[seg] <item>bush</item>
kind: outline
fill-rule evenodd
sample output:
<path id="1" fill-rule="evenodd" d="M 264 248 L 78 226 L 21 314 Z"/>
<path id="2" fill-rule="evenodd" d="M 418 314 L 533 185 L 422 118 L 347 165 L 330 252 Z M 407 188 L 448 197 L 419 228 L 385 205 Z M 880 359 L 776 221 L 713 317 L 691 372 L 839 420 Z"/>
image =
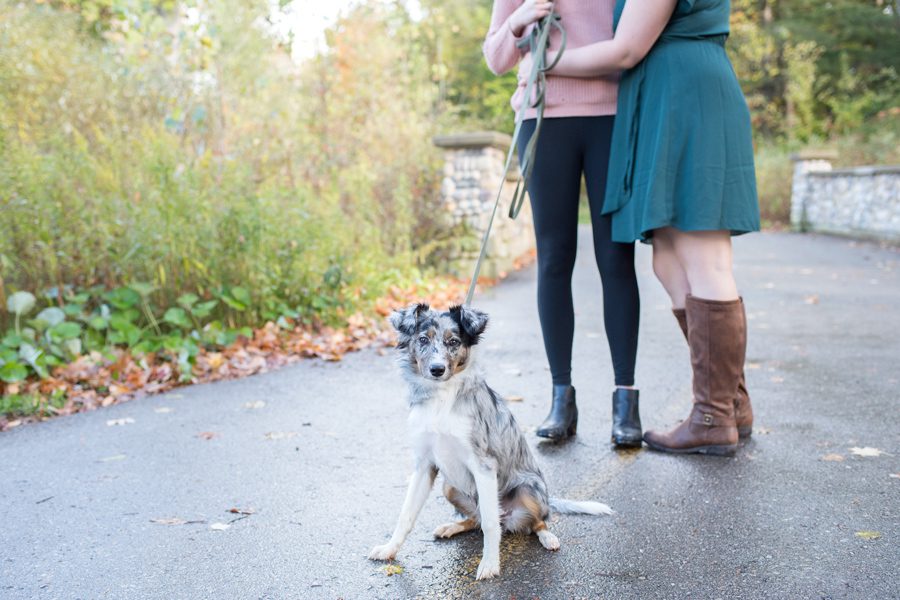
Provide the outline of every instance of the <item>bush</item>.
<path id="1" fill-rule="evenodd" d="M 407 18 L 399 8 L 365 9 L 342 28 L 366 34 L 367 53 L 340 43 L 299 71 L 257 24 L 267 7 L 252 10 L 237 2 L 221 2 L 198 21 L 152 9 L 109 23 L 100 37 L 82 32 L 83 22 L 76 13 L 25 4 L 0 3 L 0 301 L 22 289 L 63 305 L 66 298 L 88 291 L 92 297 L 124 286 L 151 285 L 149 303 L 163 309 L 176 306 L 186 292 L 206 301 L 228 298 L 229 290 L 242 289 L 248 294 L 242 311 L 220 301 L 213 315 L 231 328 L 294 313 L 307 322 L 333 322 L 380 294 L 387 284 L 415 276 L 428 257 L 417 250 L 432 242 L 438 174 L 429 118 L 432 85 L 425 64 L 403 59 L 414 39 L 397 33 Z M 368 96 L 348 93 L 393 72 L 400 81 L 391 91 L 372 85 Z"/>

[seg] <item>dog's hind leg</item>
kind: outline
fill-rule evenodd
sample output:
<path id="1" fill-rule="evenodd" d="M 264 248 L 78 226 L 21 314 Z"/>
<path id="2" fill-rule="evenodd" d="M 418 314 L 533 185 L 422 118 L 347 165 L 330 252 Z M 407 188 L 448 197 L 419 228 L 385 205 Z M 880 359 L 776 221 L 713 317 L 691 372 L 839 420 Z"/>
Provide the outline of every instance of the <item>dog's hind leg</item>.
<path id="1" fill-rule="evenodd" d="M 435 529 L 433 534 L 435 538 L 449 538 L 460 533 L 466 532 L 477 528 L 478 524 L 477 520 L 473 518 L 468 518 L 460 521 L 443 524 L 439 526 Z"/>
<path id="2" fill-rule="evenodd" d="M 549 530 L 544 521 L 541 521 L 534 526 L 533 530 L 543 547 L 549 550 L 554 551 L 559 550 L 560 544 L 558 537 Z"/>
<path id="3" fill-rule="evenodd" d="M 477 528 L 479 523 L 477 516 L 477 503 L 474 498 L 462 492 L 445 482 L 443 490 L 444 496 L 465 519 L 440 525 L 434 531 L 434 537 L 439 538 L 449 538 L 455 535 Z"/>
<path id="4" fill-rule="evenodd" d="M 548 529 L 545 519 L 550 515 L 546 504 L 540 501 L 538 497 L 528 488 L 523 486 L 519 491 L 515 500 L 520 517 L 520 521 L 526 519 L 530 521 L 529 525 L 529 529 L 535 533 L 543 547 L 554 552 L 560 548 L 559 539 Z"/>

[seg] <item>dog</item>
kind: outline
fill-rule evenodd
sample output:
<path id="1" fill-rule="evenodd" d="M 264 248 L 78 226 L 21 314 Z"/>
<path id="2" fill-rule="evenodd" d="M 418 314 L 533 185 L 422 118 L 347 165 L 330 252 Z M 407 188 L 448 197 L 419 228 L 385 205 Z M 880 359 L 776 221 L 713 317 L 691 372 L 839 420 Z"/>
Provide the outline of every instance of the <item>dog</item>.
<path id="1" fill-rule="evenodd" d="M 554 551 L 560 548 L 559 540 L 547 527 L 551 509 L 559 513 L 600 515 L 613 513 L 607 505 L 597 502 L 580 502 L 549 497 L 546 482 L 514 417 L 502 398 L 488 386 L 476 362 L 476 347 L 488 323 L 488 316 L 483 312 L 464 306 L 454 306 L 444 313 L 433 310 L 426 304 L 417 304 L 394 312 L 389 320 L 398 333 L 398 358 L 403 376 L 409 385 L 409 427 L 415 458 L 415 466 L 396 527 L 389 541 L 372 549 L 368 558 L 376 560 L 392 560 L 411 531 L 438 474 L 443 474 L 443 495 L 456 509 L 463 519 L 441 525 L 434 530 L 435 538 L 447 538 L 480 527 L 484 534 L 483 552 L 476 576 L 478 580 L 493 578 L 500 573 L 500 532 L 535 534 L 544 548 Z"/>

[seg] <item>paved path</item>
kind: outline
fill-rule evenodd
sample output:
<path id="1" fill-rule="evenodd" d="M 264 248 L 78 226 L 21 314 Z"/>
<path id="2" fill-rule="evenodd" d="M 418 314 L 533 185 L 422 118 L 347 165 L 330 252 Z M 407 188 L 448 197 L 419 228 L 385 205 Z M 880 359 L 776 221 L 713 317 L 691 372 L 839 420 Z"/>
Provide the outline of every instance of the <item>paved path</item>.
<path id="1" fill-rule="evenodd" d="M 735 458 L 675 457 L 644 451 L 616 453 L 608 445 L 611 375 L 588 231 L 584 229 L 575 281 L 578 316 L 574 374 L 582 412 L 578 440 L 563 446 L 534 446 L 556 495 L 606 501 L 619 512 L 613 518 L 562 517 L 552 527 L 563 543 L 559 553 L 545 552 L 534 537 L 505 537 L 500 580 L 475 583 L 481 539 L 479 532 L 440 542 L 430 539 L 431 528 L 451 517 L 447 503 L 434 492 L 397 562 L 405 572 L 388 578 L 381 565 L 364 559 L 369 548 L 389 536 L 402 499 L 410 460 L 404 436 L 404 389 L 390 357 L 366 350 L 334 365 L 308 361 L 265 376 L 193 387 L 92 413 L 26 426 L 0 436 L 0 598 L 539 598 L 900 598 L 900 432 L 897 401 L 900 376 L 900 253 L 831 238 L 772 233 L 737 239 L 738 276 L 749 310 L 748 382 L 757 412 L 757 431 Z M 521 272 L 476 300 L 493 318 L 482 355 L 497 390 L 525 398 L 512 407 L 523 428 L 530 429 L 543 418 L 549 393 L 534 305 L 534 271 Z M 649 249 L 639 249 L 643 305 L 639 369 L 645 426 L 669 426 L 687 414 L 690 399 L 687 351 L 649 267 Z M 225 512 L 234 507 L 257 511 L 220 532 L 210 527 L 241 516 Z M 855 457 L 852 447 L 874 447 L 890 454 L 876 457 Z M 171 525 L 150 522 L 164 517 L 203 522 Z M 129 419 L 134 423 L 108 427 L 108 419 Z M 860 531 L 878 532 L 880 539 L 858 537 Z"/>

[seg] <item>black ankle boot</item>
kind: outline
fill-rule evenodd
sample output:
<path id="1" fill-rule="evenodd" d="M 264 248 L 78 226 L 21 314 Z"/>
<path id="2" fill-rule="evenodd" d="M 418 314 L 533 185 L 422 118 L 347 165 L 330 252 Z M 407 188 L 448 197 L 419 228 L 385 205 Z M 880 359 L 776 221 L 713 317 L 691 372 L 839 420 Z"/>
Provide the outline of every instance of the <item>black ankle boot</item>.
<path id="1" fill-rule="evenodd" d="M 552 405 L 549 415 L 536 431 L 536 436 L 555 440 L 561 440 L 576 434 L 578 414 L 576 403 L 575 389 L 570 385 L 553 385 L 553 392 Z"/>
<path id="2" fill-rule="evenodd" d="M 642 431 L 639 410 L 639 391 L 635 389 L 617 388 L 612 395 L 612 443 L 621 447 L 640 447 L 642 443 Z"/>

